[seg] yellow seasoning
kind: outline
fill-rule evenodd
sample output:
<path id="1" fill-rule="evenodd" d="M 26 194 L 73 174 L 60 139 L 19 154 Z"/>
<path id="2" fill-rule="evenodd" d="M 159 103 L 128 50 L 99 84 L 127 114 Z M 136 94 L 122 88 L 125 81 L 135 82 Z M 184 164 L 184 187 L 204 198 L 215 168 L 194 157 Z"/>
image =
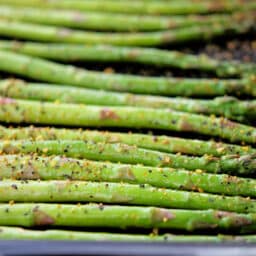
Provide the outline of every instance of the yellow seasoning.
<path id="1" fill-rule="evenodd" d="M 9 205 L 12 205 L 16 202 L 14 200 L 10 200 L 9 203 Z"/>
<path id="2" fill-rule="evenodd" d="M 50 150 L 47 148 L 45 148 L 42 150 L 44 154 L 45 153 L 46 153 Z"/>
<path id="3" fill-rule="evenodd" d="M 199 169 L 197 169 L 194 171 L 198 174 L 204 173 L 203 172 L 203 170 Z"/>

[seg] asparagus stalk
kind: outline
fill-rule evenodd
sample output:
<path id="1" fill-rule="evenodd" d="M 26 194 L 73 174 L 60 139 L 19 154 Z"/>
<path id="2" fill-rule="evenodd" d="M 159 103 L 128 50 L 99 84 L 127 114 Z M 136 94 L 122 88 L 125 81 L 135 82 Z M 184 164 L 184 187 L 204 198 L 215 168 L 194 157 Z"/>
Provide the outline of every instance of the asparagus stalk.
<path id="1" fill-rule="evenodd" d="M 0 184 L 0 189 L 1 195 L 0 202 L 8 202 L 12 200 L 16 202 L 46 202 L 44 203 L 53 202 L 59 203 L 66 202 L 92 202 L 118 204 L 139 205 L 154 206 L 170 208 L 202 210 L 212 209 L 243 213 L 256 213 L 256 200 L 240 197 L 232 197 L 202 193 L 156 188 L 149 185 L 141 185 L 99 182 L 70 181 L 62 180 L 38 181 L 23 181 L 3 180 Z"/>
<path id="2" fill-rule="evenodd" d="M 200 172 L 192 172 L 180 169 L 145 167 L 137 165 L 132 165 L 116 164 L 105 162 L 97 162 L 67 158 L 52 156 L 54 157 L 23 156 L 15 155 L 0 156 L 0 180 L 4 179 L 27 180 L 25 179 L 35 180 L 39 179 L 44 180 L 64 180 L 66 179 L 73 180 L 105 182 L 122 182 L 134 184 L 149 184 L 156 187 L 183 190 L 205 192 L 236 196 L 245 196 L 256 197 L 256 181 L 253 179 L 238 178 L 234 176 L 222 175 L 216 175 Z"/>
<path id="3" fill-rule="evenodd" d="M 104 31 L 112 30 L 117 31 L 146 31 L 163 30 L 188 26 L 204 24 L 215 22 L 225 22 L 232 17 L 229 15 L 222 15 L 200 16 L 193 15 L 184 17 L 178 16 L 165 17 L 145 16 L 133 15 L 117 14 L 85 12 L 76 11 L 54 10 L 44 10 L 41 8 L 27 8 L 6 6 L 2 5 L 0 8 L 0 16 L 6 18 L 13 20 L 18 20 L 27 22 L 68 27 L 82 29 L 88 29 Z M 231 16 L 236 17 L 240 13 L 236 13 Z"/>
<path id="4" fill-rule="evenodd" d="M 68 204 L 0 204 L 0 225 L 6 225 L 13 226 L 17 225 L 27 227 L 51 225 L 59 227 L 63 226 L 78 227 L 100 227 L 127 228 L 131 227 L 148 229 L 151 228 L 178 229 L 191 231 L 196 230 L 214 230 L 218 229 L 225 230 L 240 229 L 241 232 L 248 232 L 255 231 L 256 226 L 255 223 L 255 214 L 241 214 L 212 210 L 173 210 L 160 208 L 150 207 L 120 206 L 105 206 L 101 204 L 76 205 Z"/>
<path id="5" fill-rule="evenodd" d="M 135 146 L 129 146 L 125 144 L 112 144 L 98 143 L 87 141 L 2 141 L 0 144 L 0 148 L 1 152 L 6 154 L 29 153 L 36 153 L 40 155 L 64 155 L 68 157 L 79 158 L 100 161 L 100 160 L 133 164 L 143 164 L 147 166 L 154 166 L 165 167 L 182 168 L 190 170 L 194 170 L 199 169 L 214 173 L 230 173 L 242 175 L 254 174 L 256 167 L 256 162 L 255 155 L 247 155 L 240 157 L 236 155 L 217 158 L 207 155 L 203 157 L 191 157 L 180 155 L 169 154 L 160 152 L 138 148 Z"/>
<path id="6" fill-rule="evenodd" d="M 194 79 L 168 78 L 146 77 L 118 74 L 105 74 L 101 72 L 91 71 L 77 68 L 73 66 L 68 66 L 41 59 L 11 52 L 4 50 L 0 50 L 0 70 L 30 78 L 53 83 L 62 84 L 68 84 L 80 87 L 118 91 L 123 91 L 135 93 L 170 95 L 189 96 L 193 95 L 202 96 L 212 96 L 230 94 L 234 94 L 241 95 L 245 94 L 253 96 L 256 96 L 255 82 L 252 78 L 228 80 L 204 79 Z"/>
<path id="7" fill-rule="evenodd" d="M 206 79 L 193 79 L 169 78 L 147 77 L 118 74 L 105 74 L 101 72 L 90 71 L 77 68 L 73 66 L 68 66 L 41 59 L 7 51 L 5 50 L 0 50 L 0 71 L 3 71 L 42 81 L 60 84 L 66 84 L 95 89 L 100 89 L 116 91 L 123 91 L 135 93 L 186 96 L 213 96 L 230 94 L 241 95 L 245 94 L 252 96 L 256 96 L 256 91 L 255 82 L 252 78 L 228 80 Z"/>
<path id="8" fill-rule="evenodd" d="M 26 139 L 39 140 L 79 140 L 109 143 L 121 143 L 131 145 L 135 145 L 139 147 L 164 152 L 175 153 L 179 153 L 191 155 L 197 155 L 201 156 L 206 154 L 216 156 L 235 155 L 233 154 L 242 155 L 256 153 L 256 149 L 246 146 L 241 146 L 211 141 L 205 141 L 193 139 L 185 139 L 177 137 L 161 136 L 127 133 L 107 132 L 103 132 L 95 130 L 68 129 L 52 128 L 40 128 L 31 126 L 27 127 L 13 128 L 6 128 L 0 125 L 0 140 L 22 140 Z"/>
<path id="9" fill-rule="evenodd" d="M 67 0 L 58 1 L 58 0 L 47 1 L 47 3 L 43 0 L 25 0 L 21 1 L 17 0 L 1 0 L 0 3 L 5 4 L 19 6 L 31 6 L 43 8 L 71 9 L 75 10 L 86 11 L 95 11 L 116 13 L 151 14 L 155 15 L 166 14 L 168 15 L 173 14 L 188 14 L 203 13 L 226 12 L 231 12 L 239 10 L 247 10 L 252 8 L 256 8 L 254 1 L 246 1 L 246 4 L 238 0 L 233 1 L 227 0 L 214 2 L 210 1 L 202 2 L 196 2 L 192 4 L 188 4 L 187 2 L 157 1 L 128 1 L 130 2 L 111 0 L 96 0 L 92 1 L 88 0 L 75 0 L 71 1 Z"/>
<path id="10" fill-rule="evenodd" d="M 241 122 L 245 122 L 256 118 L 256 100 L 248 101 L 240 101 L 233 97 L 219 97 L 212 100 L 206 100 L 182 98 L 171 98 L 156 96 L 137 95 L 133 94 L 108 92 L 89 89 L 81 89 L 65 86 L 66 87 L 56 85 L 48 84 L 25 83 L 24 81 L 10 79 L 6 80 L 0 81 L 0 95 L 6 97 L 34 100 L 47 101 L 57 101 L 67 103 L 77 103 L 97 105 L 120 106 L 131 106 L 157 108 L 170 108 L 174 110 L 194 113 L 210 115 L 212 114 L 226 117 L 233 120 L 237 120 Z"/>
<path id="11" fill-rule="evenodd" d="M 18 227 L 10 227 L 0 226 L 0 240 L 9 240 L 13 239 L 18 240 L 65 240 L 98 241 L 143 241 L 147 242 L 162 241 L 168 242 L 169 241 L 184 241 L 186 237 L 173 236 L 168 234 L 160 236 L 131 234 L 106 233 L 98 232 L 84 232 L 65 230 L 46 230 L 42 231 L 38 230 L 31 230 L 25 229 Z M 211 241 L 216 242 L 221 241 L 226 238 L 214 237 L 205 237 L 205 240 L 200 237 L 189 236 L 187 239 L 188 241 L 193 240 L 199 241 Z M 247 236 L 234 238 L 237 240 L 253 241 L 254 238 L 250 235 Z"/>
<path id="12" fill-rule="evenodd" d="M 121 33 L 114 33 L 72 30 L 64 27 L 60 27 L 26 23 L 25 22 L 8 20 L 1 17 L 0 28 L 0 36 L 2 36 L 20 39 L 32 40 L 46 42 L 57 42 L 77 44 L 107 44 L 129 46 L 156 46 L 165 44 L 169 44 L 185 42 L 193 40 L 207 40 L 211 38 L 225 34 L 228 30 L 230 33 L 239 34 L 244 33 L 250 29 L 254 24 L 255 20 L 246 15 L 247 16 L 239 16 L 238 20 L 231 19 L 224 23 L 213 22 L 211 25 L 211 29 L 209 31 L 209 24 L 178 28 L 174 30 L 159 31 L 155 32 Z"/>
<path id="13" fill-rule="evenodd" d="M 205 55 L 198 55 L 187 54 L 176 51 L 169 51 L 151 48 L 127 47 L 104 45 L 80 45 L 39 43 L 33 42 L 18 42 L 14 41 L 0 40 L 0 49 L 9 50 L 33 56 L 68 62 L 73 61 L 86 61 L 109 62 L 132 62 L 150 65 L 169 67 L 174 67 L 184 69 L 197 69 L 205 71 L 210 71 L 215 73 L 219 76 L 226 76 L 241 75 L 245 72 L 252 71 L 256 68 L 253 63 L 243 63 L 232 61 L 219 61 L 210 58 Z"/>
<path id="14" fill-rule="evenodd" d="M 0 98 L 0 121 L 4 122 L 21 123 L 30 123 L 63 125 L 74 126 L 93 127 L 91 126 L 112 127 L 141 128 L 147 128 L 160 129 L 172 131 L 179 131 L 190 132 L 225 138 L 231 141 L 237 141 L 254 144 L 256 143 L 256 128 L 249 126 L 233 122 L 227 119 L 203 116 L 195 114 L 173 111 L 169 109 L 160 109 L 128 107 L 116 107 L 94 106 L 90 106 L 74 104 L 59 104 L 47 102 L 40 102 L 24 100 L 17 100 L 6 98 Z"/>
<path id="15" fill-rule="evenodd" d="M 247 243 L 252 243 L 256 241 L 255 235 L 232 236 L 226 235 L 210 236 L 200 235 L 175 235 L 171 234 L 157 235 L 152 235 L 124 234 L 91 232 L 87 232 L 64 230 L 59 230 L 53 229 L 41 231 L 39 230 L 31 230 L 18 227 L 12 227 L 0 226 L 0 240 L 8 240 L 12 239 L 17 240 L 62 240 L 93 241 L 131 241 L 156 242 L 160 241 L 165 242 L 214 242 L 233 241 Z"/>

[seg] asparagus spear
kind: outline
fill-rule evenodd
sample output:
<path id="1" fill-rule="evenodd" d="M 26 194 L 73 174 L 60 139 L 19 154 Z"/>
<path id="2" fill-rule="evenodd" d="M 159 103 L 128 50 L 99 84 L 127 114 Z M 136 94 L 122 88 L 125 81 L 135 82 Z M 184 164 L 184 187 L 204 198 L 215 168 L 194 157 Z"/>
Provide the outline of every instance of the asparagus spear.
<path id="1" fill-rule="evenodd" d="M 211 29 L 209 31 L 209 24 L 178 28 L 174 30 L 159 31 L 155 32 L 121 33 L 82 31 L 69 29 L 62 27 L 51 26 L 36 24 L 24 23 L 26 22 L 8 20 L 1 17 L 0 28 L 0 36 L 2 36 L 20 39 L 32 40 L 46 42 L 58 42 L 78 44 L 105 44 L 135 46 L 156 46 L 166 44 L 170 44 L 190 41 L 193 40 L 207 40 L 211 38 L 225 34 L 228 30 L 231 33 L 238 34 L 247 32 L 254 24 L 255 20 L 246 15 L 236 20 L 231 19 L 224 23 L 213 22 L 211 25 Z"/>
<path id="2" fill-rule="evenodd" d="M 33 42 L 18 42 L 14 41 L 0 40 L 0 49 L 10 50 L 29 55 L 56 60 L 64 61 L 68 62 L 73 61 L 121 62 L 134 62 L 143 64 L 167 67 L 174 67 L 184 69 L 199 69 L 199 70 L 215 72 L 219 76 L 226 76 L 241 75 L 245 72 L 256 70 L 255 64 L 251 63 L 243 63 L 232 61 L 220 61 L 210 58 L 205 55 L 198 55 L 187 54 L 176 51 L 169 51 L 151 48 L 127 47 L 104 45 L 80 45 L 39 43 Z"/>
<path id="3" fill-rule="evenodd" d="M 17 100 L 6 98 L 0 98 L 0 121 L 4 122 L 21 123 L 29 123 L 48 124 L 91 127 L 93 126 L 110 127 L 143 128 L 148 128 L 190 132 L 214 136 L 218 136 L 233 141 L 237 141 L 254 144 L 256 143 L 256 128 L 229 121 L 228 119 L 203 116 L 195 114 L 173 111 L 169 109 L 160 109 L 128 107 L 116 107 L 94 106 L 90 106 L 74 104 L 59 104 L 47 102 L 40 102 L 24 100 Z"/>
<path id="4" fill-rule="evenodd" d="M 146 77 L 118 74 L 105 74 L 101 72 L 90 71 L 76 68 L 77 67 L 63 65 L 37 58 L 11 52 L 0 50 L 0 70 L 24 76 L 30 78 L 48 82 L 74 85 L 74 86 L 108 90 L 133 92 L 134 93 L 172 95 L 180 95 L 187 96 L 196 95 L 201 96 L 205 95 L 212 96 L 217 95 L 234 94 L 241 95 L 239 94 L 256 95 L 255 84 L 254 80 L 249 81 L 250 77 L 243 80 L 239 79 L 233 80 L 195 79 L 168 78 Z M 38 70 L 40 70 L 40 75 L 38 75 Z"/>
<path id="5" fill-rule="evenodd" d="M 0 144 L 0 151 L 6 154 L 29 153 L 36 153 L 40 155 L 64 155 L 68 157 L 78 158 L 82 158 L 99 161 L 102 160 L 132 164 L 143 164 L 147 166 L 157 166 L 178 168 L 182 168 L 190 170 L 194 170 L 199 169 L 214 173 L 230 173 L 242 175 L 254 174 L 256 167 L 256 163 L 255 154 L 251 155 L 247 155 L 240 157 L 236 155 L 226 156 L 219 158 L 206 155 L 203 157 L 192 157 L 170 154 L 138 148 L 135 146 L 129 146 L 125 144 L 113 144 L 97 143 L 89 141 L 2 141 Z"/>
<path id="6" fill-rule="evenodd" d="M 20 6 L 33 6 L 43 8 L 71 9 L 75 10 L 86 11 L 95 11 L 117 13 L 153 14 L 155 15 L 164 14 L 186 14 L 203 13 L 226 12 L 232 12 L 238 10 L 247 10 L 255 7 L 255 1 L 246 1 L 246 5 L 238 0 L 233 1 L 227 0 L 219 1 L 215 2 L 209 1 L 190 4 L 186 2 L 156 1 L 133 1 L 125 2 L 127 1 L 105 0 L 96 0 L 92 1 L 88 0 L 72 0 L 74 1 L 64 0 L 60 1 L 56 0 L 47 1 L 47 3 L 43 0 L 1 0 L 0 3 L 4 4 Z"/>
<path id="7" fill-rule="evenodd" d="M 6 225 L 13 226 L 17 225 L 27 227 L 51 225 L 56 226 L 85 227 L 100 227 L 127 228 L 131 227 L 148 229 L 149 228 L 178 229 L 191 231 L 196 230 L 210 230 L 219 229 L 226 230 L 239 229 L 243 232 L 248 232 L 255 231 L 256 225 L 255 226 L 256 219 L 255 214 L 241 214 L 212 210 L 173 210 L 160 208 L 150 207 L 120 206 L 105 206 L 101 204 L 76 205 L 68 204 L 0 204 L 0 225 Z"/>
<path id="8" fill-rule="evenodd" d="M 16 202 L 59 202 L 92 202 L 118 204 L 139 205 L 154 206 L 170 208 L 207 210 L 212 209 L 243 213 L 256 213 L 256 200 L 240 197 L 233 197 L 186 191 L 180 191 L 161 188 L 156 188 L 149 185 L 142 184 L 138 185 L 122 183 L 91 182 L 62 180 L 34 181 L 23 181 L 3 180 L 0 184 L 0 189 L 1 195 L 0 202 L 8 202 L 12 200 Z"/>
<path id="9" fill-rule="evenodd" d="M 236 17 L 241 13 L 236 13 L 231 16 L 224 14 L 220 15 L 202 16 L 192 15 L 184 17 L 178 16 L 165 17 L 145 16 L 134 15 L 116 14 L 86 12 L 58 10 L 44 10 L 41 8 L 27 8 L 6 6 L 2 5 L 0 8 L 0 16 L 6 18 L 13 20 L 18 20 L 27 22 L 68 27 L 82 29 L 94 29 L 102 31 L 114 30 L 115 31 L 148 31 L 161 30 L 196 25 L 205 24 L 215 22 L 225 22 L 232 17 Z"/>
<path id="10" fill-rule="evenodd" d="M 210 96 L 230 94 L 237 94 L 235 95 L 246 94 L 252 96 L 256 96 L 256 92 L 255 81 L 253 80 L 253 76 L 245 79 L 224 80 L 208 79 L 193 79 L 169 78 L 147 77 L 118 74 L 105 74 L 101 72 L 90 71 L 77 68 L 73 66 L 68 66 L 41 59 L 11 52 L 4 50 L 0 50 L 0 70 L 30 78 L 43 81 L 60 84 L 67 84 L 81 87 L 85 87 L 95 89 L 100 89 L 116 91 L 123 91 L 135 93 L 189 96 L 193 95 Z"/>
<path id="11" fill-rule="evenodd" d="M 0 226 L 0 240 L 8 240 L 12 239 L 19 240 L 68 240 L 97 241 L 137 241 L 147 241 L 151 242 L 158 241 L 184 241 L 186 237 L 173 236 L 168 234 L 160 236 L 131 234 L 126 234 L 94 232 L 84 232 L 65 230 L 46 230 L 42 231 L 38 230 L 31 230 L 25 229 L 18 227 L 10 227 Z M 200 237 L 189 236 L 187 239 L 188 241 L 192 240 L 207 241 L 219 242 L 226 238 L 214 237 L 205 237 L 205 240 Z M 247 236 L 235 238 L 235 240 L 247 241 L 253 241 L 254 238 L 250 235 Z"/>
<path id="12" fill-rule="evenodd" d="M 91 232 L 87 232 L 64 230 L 57 230 L 53 229 L 41 231 L 39 230 L 31 230 L 18 227 L 12 227 L 0 226 L 0 240 L 8 240 L 12 239 L 19 240 L 67 240 L 96 241 L 131 241 L 156 242 L 160 241 L 167 242 L 214 242 L 233 241 L 247 243 L 252 243 L 256 241 L 255 235 L 232 236 L 226 235 L 210 236 L 200 235 L 175 235 L 171 234 L 157 235 L 149 235 L 127 234 L 107 233 Z"/>
<path id="13" fill-rule="evenodd" d="M 27 180 L 25 179 L 35 180 L 39 179 L 46 180 L 63 180 L 67 179 L 71 180 L 115 182 L 124 182 L 134 184 L 149 184 L 156 187 L 183 190 L 205 192 L 228 195 L 256 197 L 256 181 L 253 179 L 238 178 L 234 176 L 222 175 L 214 175 L 201 172 L 192 172 L 180 169 L 145 167 L 137 165 L 133 165 L 115 164 L 103 162 L 96 162 L 85 160 L 69 159 L 61 157 L 46 157 L 30 156 L 9 155 L 0 157 L 0 180 L 4 179 Z"/>
<path id="14" fill-rule="evenodd" d="M 206 154 L 216 156 L 235 155 L 233 154 L 242 155 L 256 153 L 256 149 L 246 146 L 241 146 L 211 141 L 205 141 L 193 139 L 186 139 L 175 137 L 163 136 L 157 136 L 141 134 L 109 132 L 103 132 L 95 130 L 91 130 L 50 128 L 48 127 L 44 128 L 32 127 L 34 126 L 15 128 L 6 128 L 0 125 L 0 140 L 21 140 L 25 139 L 40 140 L 81 140 L 108 143 L 122 143 L 130 145 L 135 145 L 139 147 L 159 151 L 173 153 L 181 153 L 191 155 L 197 155 L 201 156 Z"/>
<path id="15" fill-rule="evenodd" d="M 157 96 L 138 95 L 125 93 L 118 93 L 94 90 L 90 89 L 81 89 L 65 86 L 66 87 L 49 84 L 44 84 L 28 83 L 18 80 L 9 79 L 7 80 L 0 81 L 0 95 L 6 97 L 45 101 L 56 101 L 70 103 L 77 103 L 97 105 L 120 106 L 132 106 L 158 108 L 170 108 L 174 110 L 209 115 L 213 114 L 226 117 L 227 118 L 243 122 L 247 122 L 256 118 L 256 100 L 248 101 L 240 101 L 233 97 L 219 97 L 212 100 L 205 100 L 182 98 L 168 98 Z"/>

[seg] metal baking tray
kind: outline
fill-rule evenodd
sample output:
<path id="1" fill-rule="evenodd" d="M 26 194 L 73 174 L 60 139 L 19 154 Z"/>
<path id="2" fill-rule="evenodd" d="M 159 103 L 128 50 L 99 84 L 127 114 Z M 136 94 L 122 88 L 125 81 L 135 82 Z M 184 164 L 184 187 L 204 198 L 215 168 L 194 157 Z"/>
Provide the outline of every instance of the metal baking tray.
<path id="1" fill-rule="evenodd" d="M 74 256 L 78 255 L 85 256 L 157 256 L 256 256 L 256 244 L 228 243 L 215 244 L 207 243 L 144 243 L 128 242 L 130 243 L 122 242 L 71 242 L 55 241 L 57 242 L 49 241 L 0 241 L 0 256 L 69 256 Z"/>

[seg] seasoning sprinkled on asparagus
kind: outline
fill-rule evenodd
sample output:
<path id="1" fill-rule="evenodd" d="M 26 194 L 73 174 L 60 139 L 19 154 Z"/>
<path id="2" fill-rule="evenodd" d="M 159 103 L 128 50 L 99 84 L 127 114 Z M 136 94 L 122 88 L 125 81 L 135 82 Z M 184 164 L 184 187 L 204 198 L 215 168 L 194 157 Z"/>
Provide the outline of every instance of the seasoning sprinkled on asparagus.
<path id="1" fill-rule="evenodd" d="M 138 128 L 160 129 L 164 130 L 184 132 L 191 132 L 199 134 L 203 134 L 227 139 L 231 141 L 243 142 L 255 145 L 256 141 L 256 128 L 231 121 L 224 118 L 217 118 L 213 116 L 209 117 L 195 114 L 174 111 L 170 109 L 160 109 L 128 107 L 89 106 L 74 104 L 59 104 L 47 102 L 40 102 L 24 100 L 19 100 L 7 98 L 0 98 L 0 121 L 5 122 L 39 124 L 45 124 L 90 127 L 115 127 Z"/>
<path id="2" fill-rule="evenodd" d="M 54 156 L 49 157 L 10 155 L 2 155 L 0 158 L 0 179 L 4 179 L 27 180 L 25 179 L 35 180 L 39 179 L 44 180 L 74 180 L 106 182 L 124 182 L 134 184 L 149 184 L 156 187 L 183 190 L 214 193 L 226 195 L 245 196 L 256 197 L 256 181 L 252 179 L 239 178 L 235 176 L 208 174 L 199 169 L 193 172 L 180 169 L 164 168 L 148 167 L 137 165 L 133 165 L 115 164 L 107 162 L 97 162 Z"/>
<path id="3" fill-rule="evenodd" d="M 233 97 L 224 96 L 209 100 L 183 98 L 179 97 L 175 98 L 156 96 L 139 95 L 133 94 L 102 91 L 88 89 L 84 89 L 67 86 L 62 86 L 47 84 L 26 83 L 19 80 L 6 80 L 0 81 L 0 95 L 6 97 L 34 100 L 47 101 L 57 101 L 67 103 L 77 103 L 93 105 L 122 106 L 151 107 L 149 108 L 170 108 L 174 110 L 202 114 L 223 116 L 227 118 L 243 122 L 247 122 L 256 118 L 256 100 L 241 101 Z"/>
<path id="4" fill-rule="evenodd" d="M 245 155 L 241 157 L 237 155 L 229 155 L 218 158 L 207 155 L 200 157 L 192 157 L 175 154 L 169 154 L 156 151 L 148 150 L 124 144 L 119 144 L 97 143 L 89 141 L 67 141 L 63 140 L 61 141 L 4 141 L 0 142 L 0 149 L 1 153 L 10 154 L 27 153 L 35 153 L 41 155 L 64 155 L 68 157 L 101 161 L 108 161 L 132 164 L 143 164 L 147 166 L 153 166 L 179 168 L 191 170 L 201 169 L 213 173 L 228 173 L 240 175 L 254 175 L 256 168 L 256 161 L 255 154 L 249 155 Z"/>

